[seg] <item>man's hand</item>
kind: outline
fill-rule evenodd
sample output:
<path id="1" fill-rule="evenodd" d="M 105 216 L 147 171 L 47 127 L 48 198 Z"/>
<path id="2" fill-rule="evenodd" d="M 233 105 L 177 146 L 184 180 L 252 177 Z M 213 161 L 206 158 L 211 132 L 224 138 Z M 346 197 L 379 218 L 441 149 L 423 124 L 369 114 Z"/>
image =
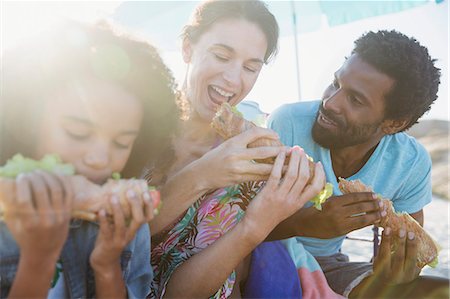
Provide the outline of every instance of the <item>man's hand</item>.
<path id="1" fill-rule="evenodd" d="M 374 276 L 382 282 L 389 285 L 393 285 L 410 282 L 419 276 L 421 270 L 417 265 L 417 256 L 418 250 L 417 241 L 413 232 L 408 232 L 404 229 L 400 229 L 396 234 L 393 234 L 390 228 L 386 228 L 383 232 L 382 239 L 378 256 L 374 260 Z"/>
<path id="2" fill-rule="evenodd" d="M 293 217 L 297 218 L 297 230 L 296 235 L 326 239 L 345 235 L 350 232 L 376 223 L 380 221 L 382 217 L 386 216 L 382 202 L 374 193 L 353 193 L 340 196 L 335 196 L 328 199 L 322 206 L 321 212 L 313 207 L 301 210 Z"/>

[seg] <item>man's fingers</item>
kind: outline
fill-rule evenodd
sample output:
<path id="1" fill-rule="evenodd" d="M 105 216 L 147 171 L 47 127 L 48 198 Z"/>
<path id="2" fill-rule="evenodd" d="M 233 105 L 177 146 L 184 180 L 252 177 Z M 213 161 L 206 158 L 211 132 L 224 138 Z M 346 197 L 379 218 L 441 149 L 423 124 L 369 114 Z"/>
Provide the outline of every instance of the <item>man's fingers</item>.
<path id="1" fill-rule="evenodd" d="M 418 243 L 415 235 L 414 232 L 410 231 L 411 232 L 407 232 L 406 239 L 406 250 L 404 268 L 404 272 L 410 275 L 408 281 L 413 280 L 417 275 L 420 270 L 417 266 L 417 261 L 418 247 Z"/>
<path id="2" fill-rule="evenodd" d="M 358 214 L 350 216 L 348 216 L 347 220 L 350 224 L 352 228 L 352 230 L 363 228 L 376 223 L 379 222 L 380 217 L 378 212 L 370 212 L 372 213 L 367 213 L 359 215 Z"/>
<path id="3" fill-rule="evenodd" d="M 384 279 L 390 277 L 391 263 L 391 236 L 392 232 L 391 228 L 388 227 L 383 230 L 382 237 L 380 245 L 378 254 L 374 261 L 374 269 L 380 273 Z"/>
<path id="4" fill-rule="evenodd" d="M 357 193 L 351 193 L 342 195 L 340 199 L 341 205 L 345 206 L 348 205 L 358 204 L 362 202 L 367 202 L 371 203 L 375 206 L 374 207 L 378 206 L 377 199 L 378 199 L 374 193 L 368 192 L 361 192 Z"/>
<path id="5" fill-rule="evenodd" d="M 402 277 L 404 269 L 405 258 L 406 254 L 406 230 L 402 227 L 397 233 L 395 237 L 396 242 L 396 246 L 395 250 L 392 255 L 391 270 L 393 277 L 394 281 L 398 282 L 402 282 Z"/>

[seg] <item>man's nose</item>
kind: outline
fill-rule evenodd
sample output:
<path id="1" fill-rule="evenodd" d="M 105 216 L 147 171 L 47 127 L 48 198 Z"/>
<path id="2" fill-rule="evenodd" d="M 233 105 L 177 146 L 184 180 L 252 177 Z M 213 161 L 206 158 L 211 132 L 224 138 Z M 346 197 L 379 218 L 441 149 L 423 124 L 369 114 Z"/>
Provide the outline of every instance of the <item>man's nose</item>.
<path id="1" fill-rule="evenodd" d="M 340 106 L 342 102 L 341 99 L 343 93 L 339 88 L 328 95 L 323 101 L 323 108 L 326 110 L 332 111 L 337 114 L 341 113 L 341 108 Z"/>

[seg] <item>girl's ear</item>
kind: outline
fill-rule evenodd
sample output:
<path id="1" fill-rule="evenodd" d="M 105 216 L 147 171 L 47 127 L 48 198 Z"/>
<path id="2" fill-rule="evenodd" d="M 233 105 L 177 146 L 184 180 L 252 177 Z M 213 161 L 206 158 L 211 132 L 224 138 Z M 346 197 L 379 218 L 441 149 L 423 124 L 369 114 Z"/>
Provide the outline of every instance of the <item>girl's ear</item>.
<path id="1" fill-rule="evenodd" d="M 192 47 L 191 43 L 188 38 L 184 38 L 183 41 L 182 47 L 182 51 L 183 59 L 185 63 L 190 63 L 191 61 L 192 51 Z"/>
<path id="2" fill-rule="evenodd" d="M 405 129 L 409 122 L 410 121 L 406 119 L 402 119 L 400 120 L 387 120 L 383 121 L 382 125 L 382 129 L 385 134 L 388 135 L 394 134 L 402 131 Z"/>

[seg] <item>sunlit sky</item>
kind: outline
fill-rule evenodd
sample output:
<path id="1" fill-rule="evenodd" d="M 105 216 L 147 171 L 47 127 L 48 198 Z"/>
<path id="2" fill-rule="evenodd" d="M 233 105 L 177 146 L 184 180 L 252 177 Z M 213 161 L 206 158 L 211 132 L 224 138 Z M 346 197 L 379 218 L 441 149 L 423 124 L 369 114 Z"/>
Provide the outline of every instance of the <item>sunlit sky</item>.
<path id="1" fill-rule="evenodd" d="M 332 79 L 333 74 L 343 62 L 345 56 L 349 54 L 353 46 L 353 41 L 363 33 L 369 30 L 394 29 L 415 37 L 428 48 L 432 57 L 437 58 L 437 64 L 442 70 L 442 79 L 437 101 L 425 118 L 433 118 L 449 120 L 449 39 L 449 9 L 448 0 L 436 5 L 435 1 L 414 8 L 387 15 L 368 18 L 339 26 L 329 27 L 325 19 L 318 31 L 298 34 L 300 82 L 301 82 L 301 100 L 320 98 L 322 92 Z M 124 20 L 117 18 L 117 10 L 121 8 L 122 1 L 78 1 L 74 2 L 58 1 L 49 2 L 37 1 L 20 2 L 14 1 L 0 1 L 1 17 L 1 50 L 12 47 L 24 39 L 37 34 L 57 21 L 62 16 L 90 23 L 102 18 L 113 19 L 117 22 Z M 264 68 L 253 90 L 247 98 L 258 102 L 264 112 L 269 112 L 284 103 L 299 101 L 298 95 L 294 38 L 289 28 L 284 28 L 280 40 L 280 50 L 276 60 Z M 121 24 L 134 32 L 151 40 L 159 49 L 165 61 L 172 70 L 179 81 L 183 79 L 185 68 L 180 54 L 175 45 L 179 45 L 177 38 L 179 30 L 171 30 L 169 34 L 164 34 L 165 27 L 156 28 L 153 32 L 139 28 L 139 24 L 131 24 Z M 170 47 L 166 41 L 161 40 L 161 35 L 166 39 L 172 35 L 174 42 Z M 174 9 L 181 7 L 180 2 L 172 2 Z M 183 24 L 184 20 L 172 23 Z M 189 18 L 189 12 L 186 13 L 185 19 Z M 270 7 L 274 2 L 267 1 Z"/>

